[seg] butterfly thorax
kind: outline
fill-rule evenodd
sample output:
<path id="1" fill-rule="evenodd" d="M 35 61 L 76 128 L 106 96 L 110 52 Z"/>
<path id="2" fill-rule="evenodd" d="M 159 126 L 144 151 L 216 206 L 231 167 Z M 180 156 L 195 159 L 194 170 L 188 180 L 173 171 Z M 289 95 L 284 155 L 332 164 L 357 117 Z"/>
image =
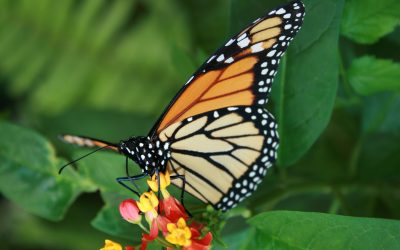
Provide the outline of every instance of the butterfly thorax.
<path id="1" fill-rule="evenodd" d="M 161 141 L 147 137 L 132 137 L 127 140 L 120 142 L 119 147 L 121 153 L 122 153 L 137 163 L 142 170 L 142 172 L 152 176 L 155 173 L 157 168 L 160 172 L 164 172 L 166 167 L 167 162 L 170 157 L 169 144 L 167 143 L 162 143 Z"/>

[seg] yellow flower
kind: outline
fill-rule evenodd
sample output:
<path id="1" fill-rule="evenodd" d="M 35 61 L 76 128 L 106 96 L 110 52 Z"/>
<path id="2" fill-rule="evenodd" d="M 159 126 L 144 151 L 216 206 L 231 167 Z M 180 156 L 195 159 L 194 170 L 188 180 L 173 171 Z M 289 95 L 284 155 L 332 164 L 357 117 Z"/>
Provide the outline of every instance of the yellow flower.
<path id="1" fill-rule="evenodd" d="M 106 238 L 105 242 L 105 246 L 99 250 L 122 250 L 122 249 L 121 245 L 110 240 L 107 240 Z"/>
<path id="2" fill-rule="evenodd" d="M 159 173 L 160 181 L 160 186 L 161 190 L 165 190 L 170 184 L 171 183 L 170 179 L 170 175 L 168 171 L 165 172 L 167 173 Z M 157 174 L 154 174 L 150 180 L 147 180 L 147 182 L 152 191 L 157 192 L 158 192 L 158 187 Z"/>
<path id="3" fill-rule="evenodd" d="M 155 210 L 159 203 L 157 196 L 151 191 L 150 192 L 146 192 L 141 195 L 139 199 L 139 202 L 137 202 L 137 205 L 140 210 L 145 213 L 151 211 Z"/>
<path id="4" fill-rule="evenodd" d="M 191 232 L 184 219 L 180 218 L 177 223 L 178 224 L 171 223 L 167 224 L 168 233 L 166 237 L 165 237 L 167 241 L 173 244 L 186 247 L 191 245 Z"/>

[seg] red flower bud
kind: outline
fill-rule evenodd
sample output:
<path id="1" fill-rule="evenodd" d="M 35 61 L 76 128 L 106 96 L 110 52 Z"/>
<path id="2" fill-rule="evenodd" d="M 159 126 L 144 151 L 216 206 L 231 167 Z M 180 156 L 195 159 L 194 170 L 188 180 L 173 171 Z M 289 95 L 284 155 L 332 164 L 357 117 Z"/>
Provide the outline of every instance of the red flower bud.
<path id="1" fill-rule="evenodd" d="M 131 199 L 127 199 L 123 201 L 120 204 L 119 208 L 121 216 L 127 221 L 131 223 L 137 224 L 140 223 L 141 219 L 140 211 L 135 200 Z"/>

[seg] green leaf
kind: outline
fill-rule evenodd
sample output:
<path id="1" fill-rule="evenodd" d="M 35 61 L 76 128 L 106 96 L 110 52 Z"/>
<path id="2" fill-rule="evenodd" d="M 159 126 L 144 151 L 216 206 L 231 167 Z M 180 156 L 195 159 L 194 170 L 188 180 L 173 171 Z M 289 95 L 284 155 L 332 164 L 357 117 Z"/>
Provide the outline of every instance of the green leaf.
<path id="1" fill-rule="evenodd" d="M 79 177 L 75 175 L 73 171 L 67 171 L 62 175 L 58 175 L 58 169 L 64 162 L 55 157 L 54 149 L 44 138 L 32 131 L 4 122 L 0 122 L 0 190 L 3 195 L 28 211 L 35 214 L 51 220 L 58 220 L 62 219 L 66 211 L 71 204 L 82 191 L 87 188 L 81 181 Z M 71 181 L 73 177 L 76 181 Z"/>
<path id="2" fill-rule="evenodd" d="M 400 95 L 395 93 L 383 93 L 375 95 L 366 98 L 365 103 L 362 114 L 362 130 L 367 133 L 376 132 L 388 133 L 388 134 L 400 136 L 400 112 L 398 112 L 400 109 Z"/>
<path id="3" fill-rule="evenodd" d="M 356 42 L 366 44 L 371 44 L 375 42 L 380 38 L 392 32 L 399 23 L 400 19 L 400 2 L 397 0 L 350 0 L 346 1 L 341 26 L 341 32 L 343 35 Z"/>
<path id="4" fill-rule="evenodd" d="M 65 250 L 88 249 L 98 249 L 104 243 L 104 239 L 110 239 L 110 236 L 95 229 L 90 225 L 90 221 L 96 213 L 98 207 L 98 203 L 94 198 L 98 195 L 86 195 L 79 199 L 69 210 L 64 220 L 60 223 L 53 223 L 28 213 L 22 210 L 15 204 L 8 204 L 3 201 L 2 214 L 7 214 L 1 218 L 2 228 L 2 232 L 7 232 L 7 239 L 2 244 L 2 249 L 28 249 L 41 249 L 61 249 Z M 118 242 L 123 245 L 128 242 L 116 237 L 112 237 L 113 241 Z M 6 242 L 11 243 L 9 246 Z"/>
<path id="5" fill-rule="evenodd" d="M 400 221 L 370 218 L 363 218 L 343 216 L 319 213 L 304 212 L 274 211 L 260 214 L 250 219 L 248 222 L 256 228 L 258 235 L 254 238 L 260 249 L 363 249 L 398 249 L 400 246 Z"/>
<path id="6" fill-rule="evenodd" d="M 273 98 L 276 109 L 275 113 L 278 121 L 278 130 L 280 137 L 280 145 L 278 159 L 278 163 L 285 166 L 290 165 L 297 161 L 300 157 L 306 153 L 328 124 L 334 105 L 338 79 L 338 65 L 337 48 L 339 32 L 339 22 L 343 1 L 324 0 L 326 1 L 305 1 L 306 15 L 302 29 L 289 47 L 288 53 L 281 63 L 279 73 L 273 89 Z"/>
<path id="7" fill-rule="evenodd" d="M 385 91 L 400 91 L 400 64 L 390 60 L 380 59 L 370 56 L 364 56 L 353 60 L 353 61 L 348 71 L 348 78 L 350 83 L 353 88 L 358 94 L 365 95 L 369 95 Z"/>
<path id="8" fill-rule="evenodd" d="M 236 232 L 227 235 L 223 237 L 224 242 L 228 243 L 227 244 L 227 248 L 226 246 L 220 246 L 214 243 L 212 248 L 216 250 L 231 249 L 243 250 L 250 249 L 255 249 L 253 237 L 255 235 L 255 231 L 254 228 L 242 228 Z"/>

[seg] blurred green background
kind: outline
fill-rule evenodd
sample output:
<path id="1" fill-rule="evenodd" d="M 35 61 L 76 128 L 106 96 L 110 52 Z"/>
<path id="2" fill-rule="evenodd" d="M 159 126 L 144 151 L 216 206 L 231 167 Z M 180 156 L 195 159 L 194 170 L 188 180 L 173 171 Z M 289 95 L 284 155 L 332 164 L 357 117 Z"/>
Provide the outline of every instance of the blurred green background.
<path id="1" fill-rule="evenodd" d="M 131 195 L 114 182 L 115 177 L 124 176 L 124 157 L 107 153 L 98 153 L 79 162 L 77 172 L 72 167 L 59 177 L 57 170 L 64 163 L 89 151 L 60 143 L 56 138 L 59 133 L 69 133 L 116 141 L 135 135 L 145 135 L 174 95 L 200 64 L 227 40 L 253 20 L 286 1 L 250 0 L 187 1 L 103 0 L 36 0 L 0 0 L 0 233 L 1 249 L 96 249 L 103 245 L 103 239 L 108 238 L 124 243 L 139 242 L 139 231 L 121 220 L 116 208 L 121 200 Z M 400 28 L 400 5 L 397 0 L 365 1 L 307 0 L 304 26 L 282 61 L 272 94 L 272 100 L 268 107 L 278 120 L 281 143 L 278 164 L 269 173 L 257 192 L 231 213 L 222 237 L 231 249 L 248 249 L 250 228 L 245 220 L 248 216 L 271 210 L 287 210 L 336 214 L 349 216 L 400 219 Z"/>

